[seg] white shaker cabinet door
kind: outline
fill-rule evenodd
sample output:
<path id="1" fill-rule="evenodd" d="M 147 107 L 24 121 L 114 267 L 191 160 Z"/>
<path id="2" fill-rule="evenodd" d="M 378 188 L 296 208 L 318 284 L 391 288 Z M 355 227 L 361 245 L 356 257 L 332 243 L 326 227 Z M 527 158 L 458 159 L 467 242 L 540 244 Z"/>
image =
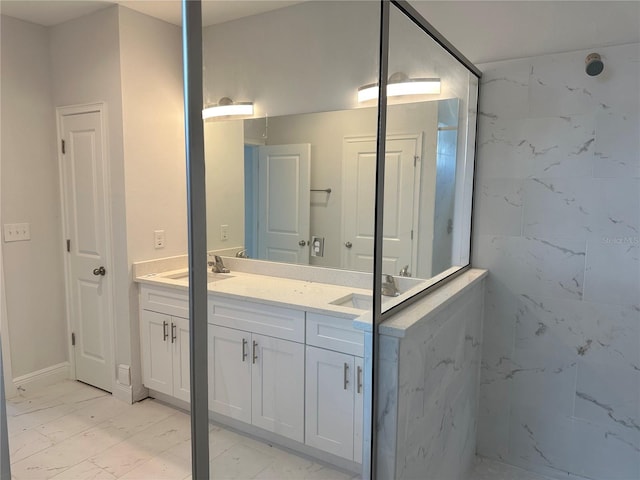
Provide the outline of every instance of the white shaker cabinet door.
<path id="1" fill-rule="evenodd" d="M 143 310 L 142 313 L 141 343 L 143 366 L 143 382 L 145 386 L 156 391 L 170 395 L 173 393 L 172 375 L 172 352 L 170 340 L 170 336 L 171 316 L 150 311 Z"/>
<path id="2" fill-rule="evenodd" d="M 190 402 L 190 369 L 189 346 L 189 320 L 177 317 L 171 317 L 171 338 L 173 354 L 173 396 L 186 402 Z"/>
<path id="3" fill-rule="evenodd" d="M 256 426 L 300 442 L 304 442 L 304 345 L 294 342 L 256 334 L 252 334 L 251 354 L 252 366 L 251 374 L 252 380 L 252 423 Z"/>
<path id="4" fill-rule="evenodd" d="M 355 389 L 354 356 L 314 347 L 306 346 L 306 444 L 332 454 L 352 460 L 354 456 L 354 393 Z"/>
<path id="5" fill-rule="evenodd" d="M 209 324 L 208 329 L 208 364 L 209 380 L 208 384 L 209 404 L 209 409 L 217 413 L 228 416 L 247 423 L 251 423 L 251 346 L 251 333 L 243 331 Z"/>

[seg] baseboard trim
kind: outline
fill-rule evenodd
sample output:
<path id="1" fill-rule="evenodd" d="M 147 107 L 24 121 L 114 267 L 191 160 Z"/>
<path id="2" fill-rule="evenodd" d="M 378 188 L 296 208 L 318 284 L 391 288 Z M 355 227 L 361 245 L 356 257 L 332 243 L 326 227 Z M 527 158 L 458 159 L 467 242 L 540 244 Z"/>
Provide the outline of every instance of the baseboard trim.
<path id="1" fill-rule="evenodd" d="M 124 385 L 120 383 L 116 380 L 113 385 L 112 389 L 112 393 L 113 397 L 124 402 L 128 404 L 133 404 L 133 395 L 131 386 Z"/>
<path id="2" fill-rule="evenodd" d="M 13 382 L 17 390 L 35 390 L 70 378 L 70 362 L 63 362 L 52 366 L 14 378 Z"/>

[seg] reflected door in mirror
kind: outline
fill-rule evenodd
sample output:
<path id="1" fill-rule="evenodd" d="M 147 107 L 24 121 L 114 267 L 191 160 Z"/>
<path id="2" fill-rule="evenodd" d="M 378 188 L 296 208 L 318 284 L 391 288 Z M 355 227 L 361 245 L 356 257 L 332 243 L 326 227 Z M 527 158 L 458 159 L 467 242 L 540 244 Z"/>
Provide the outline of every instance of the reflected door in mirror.
<path id="1" fill-rule="evenodd" d="M 310 194 L 310 144 L 297 144 L 293 145 L 259 146 L 258 173 L 258 217 L 257 234 L 258 257 L 265 260 L 302 264 L 309 264 Z"/>
<path id="2" fill-rule="evenodd" d="M 416 256 L 414 234 L 414 224 L 418 222 L 414 215 L 417 204 L 416 192 L 419 192 L 419 171 L 417 164 L 422 147 L 421 134 L 391 136 L 387 138 L 385 167 L 384 244 L 383 273 L 398 274 L 401 268 L 408 264 L 410 272 L 416 263 Z M 343 267 L 352 270 L 372 272 L 373 259 L 376 155 L 376 142 L 374 137 L 353 137 L 345 139 L 344 150 L 344 172 L 343 195 L 344 206 L 343 233 Z"/>

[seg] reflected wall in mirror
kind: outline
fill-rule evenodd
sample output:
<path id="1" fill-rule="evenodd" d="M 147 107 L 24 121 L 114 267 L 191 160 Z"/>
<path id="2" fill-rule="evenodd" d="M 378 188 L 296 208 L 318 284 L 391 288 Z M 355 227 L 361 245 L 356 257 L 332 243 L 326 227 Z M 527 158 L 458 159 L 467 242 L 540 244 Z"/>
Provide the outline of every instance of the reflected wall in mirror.
<path id="1" fill-rule="evenodd" d="M 207 170 L 229 172 L 220 186 L 213 178 L 208 178 L 208 189 L 225 188 L 244 179 L 244 199 L 229 191 L 225 197 L 235 199 L 225 205 L 225 211 L 237 218 L 243 218 L 244 240 L 242 244 L 250 258 L 371 272 L 372 267 L 377 108 L 359 109 L 206 123 L 207 146 L 219 145 L 225 148 L 207 149 Z M 406 265 L 405 272 L 425 279 L 438 272 L 444 258 L 451 258 L 451 236 L 436 237 L 438 223 L 447 223 L 453 216 L 458 100 L 447 100 L 407 103 L 390 107 L 388 114 L 395 128 L 387 134 L 387 160 L 397 165 L 396 174 L 387 178 L 388 193 L 384 211 L 395 220 L 385 225 L 385 237 L 396 253 L 396 260 L 388 272 L 396 275 Z M 210 231 L 209 240 L 217 233 Z M 210 250 L 217 246 L 210 242 Z"/>

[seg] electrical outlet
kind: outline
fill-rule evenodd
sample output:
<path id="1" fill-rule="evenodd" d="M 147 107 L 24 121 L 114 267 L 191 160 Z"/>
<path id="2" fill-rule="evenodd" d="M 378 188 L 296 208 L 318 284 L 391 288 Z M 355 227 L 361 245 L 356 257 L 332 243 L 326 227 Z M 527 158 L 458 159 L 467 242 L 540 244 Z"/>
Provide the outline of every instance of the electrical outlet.
<path id="1" fill-rule="evenodd" d="M 30 240 L 30 223 L 19 223 L 17 224 L 4 224 L 4 242 L 25 241 Z"/>
<path id="2" fill-rule="evenodd" d="M 312 258 L 313 257 L 323 257 L 324 251 L 324 237 L 312 236 L 310 248 Z"/>
<path id="3" fill-rule="evenodd" d="M 221 225 L 220 228 L 220 240 L 225 241 L 229 239 L 229 225 Z"/>
<path id="4" fill-rule="evenodd" d="M 158 230 L 154 231 L 154 245 L 155 249 L 160 249 L 165 247 L 165 231 L 163 230 Z"/>

